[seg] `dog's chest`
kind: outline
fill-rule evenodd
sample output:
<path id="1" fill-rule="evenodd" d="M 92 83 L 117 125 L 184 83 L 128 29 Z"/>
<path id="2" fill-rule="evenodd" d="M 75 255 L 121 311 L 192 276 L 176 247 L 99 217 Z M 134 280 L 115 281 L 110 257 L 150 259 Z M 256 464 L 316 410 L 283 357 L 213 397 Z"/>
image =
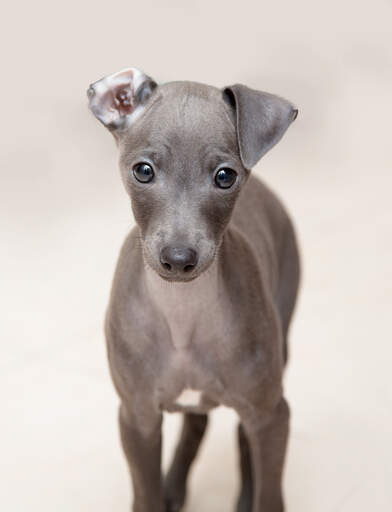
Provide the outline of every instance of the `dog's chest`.
<path id="1" fill-rule="evenodd" d="M 171 283 L 164 280 L 150 271 L 148 278 L 148 288 L 158 313 L 167 325 L 170 338 L 170 346 L 168 360 L 160 380 L 159 401 L 164 409 L 171 410 L 204 411 L 216 404 L 209 398 L 209 392 L 215 395 L 223 388 L 219 376 L 219 358 L 216 352 L 217 345 L 225 334 L 225 309 L 220 299 L 215 268 L 209 271 L 190 283 Z M 208 366 L 203 358 L 207 355 Z"/>
<path id="2" fill-rule="evenodd" d="M 216 269 L 214 267 L 189 283 L 183 282 L 169 282 L 164 280 L 152 271 L 148 271 L 147 277 L 149 293 L 159 313 L 163 318 L 169 329 L 171 343 L 174 349 L 184 349 L 192 343 L 200 344 L 215 336 L 219 336 L 224 328 L 225 318 L 222 303 L 219 297 Z"/>

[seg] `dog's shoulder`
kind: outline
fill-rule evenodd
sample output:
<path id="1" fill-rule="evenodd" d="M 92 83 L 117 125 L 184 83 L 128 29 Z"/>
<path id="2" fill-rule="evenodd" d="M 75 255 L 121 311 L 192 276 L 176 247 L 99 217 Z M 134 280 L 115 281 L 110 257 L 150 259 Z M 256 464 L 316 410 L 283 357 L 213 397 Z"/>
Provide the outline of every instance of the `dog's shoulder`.
<path id="1" fill-rule="evenodd" d="M 134 227 L 130 232 L 123 243 L 118 259 L 112 284 L 110 297 L 106 317 L 106 322 L 121 319 L 117 318 L 127 309 L 133 297 L 137 297 L 140 292 L 139 287 L 139 276 L 142 275 L 144 263 L 142 253 L 142 248 L 140 238 L 140 233 L 138 228 Z"/>

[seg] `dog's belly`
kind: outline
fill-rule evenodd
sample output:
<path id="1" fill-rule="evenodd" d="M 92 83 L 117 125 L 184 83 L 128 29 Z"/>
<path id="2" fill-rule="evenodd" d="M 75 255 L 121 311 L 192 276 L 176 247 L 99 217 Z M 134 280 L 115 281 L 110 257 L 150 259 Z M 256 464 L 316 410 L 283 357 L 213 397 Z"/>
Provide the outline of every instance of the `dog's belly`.
<path id="1" fill-rule="evenodd" d="M 206 413 L 215 407 L 219 405 L 219 403 L 211 400 L 207 394 L 201 391 L 188 388 L 184 388 L 178 396 L 162 404 L 162 410 L 169 412 L 181 412 L 201 414 Z"/>
<path id="2" fill-rule="evenodd" d="M 200 405 L 201 400 L 202 396 L 202 392 L 198 390 L 193 390 L 186 387 L 181 393 L 175 400 L 174 405 L 184 407 L 196 407 Z"/>
<path id="3" fill-rule="evenodd" d="M 224 386 L 217 372 L 212 369 L 208 369 L 204 363 L 199 359 L 197 351 L 192 347 L 179 350 L 173 349 L 168 359 L 163 372 L 160 376 L 156 390 L 156 398 L 161 411 L 175 412 L 206 413 L 211 409 L 222 403 L 224 392 Z"/>

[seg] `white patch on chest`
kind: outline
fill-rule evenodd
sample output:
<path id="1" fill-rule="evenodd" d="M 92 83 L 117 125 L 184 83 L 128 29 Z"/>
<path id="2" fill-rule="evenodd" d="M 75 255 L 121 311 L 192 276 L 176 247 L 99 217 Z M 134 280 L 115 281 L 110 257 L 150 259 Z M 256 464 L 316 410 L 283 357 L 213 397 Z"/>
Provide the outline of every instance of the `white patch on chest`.
<path id="1" fill-rule="evenodd" d="M 211 330 L 216 322 L 220 305 L 218 298 L 217 273 L 215 261 L 209 269 L 196 279 L 189 282 L 169 282 L 164 280 L 150 268 L 146 268 L 148 291 L 156 306 L 167 322 L 170 332 L 172 344 L 177 350 L 186 347 L 194 335 L 204 330 Z"/>
<path id="2" fill-rule="evenodd" d="M 175 404 L 178 405 L 186 407 L 194 407 L 199 405 L 200 404 L 201 396 L 201 392 L 196 390 L 188 389 L 184 389 L 179 396 L 175 399 Z"/>

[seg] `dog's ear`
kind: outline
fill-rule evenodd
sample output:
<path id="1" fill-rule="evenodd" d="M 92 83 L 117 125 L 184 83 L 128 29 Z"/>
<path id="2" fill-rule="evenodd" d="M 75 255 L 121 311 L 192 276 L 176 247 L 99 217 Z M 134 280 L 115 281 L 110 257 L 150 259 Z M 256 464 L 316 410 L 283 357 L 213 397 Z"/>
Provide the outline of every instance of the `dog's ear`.
<path id="1" fill-rule="evenodd" d="M 223 89 L 224 98 L 235 109 L 237 136 L 241 160 L 246 169 L 251 169 L 267 151 L 275 145 L 281 138 L 291 123 L 296 119 L 298 111 L 293 105 L 283 98 L 265 92 L 257 91 L 240 84 L 237 84 Z"/>
<path id="2" fill-rule="evenodd" d="M 143 110 L 143 106 L 148 100 L 157 85 L 152 79 L 136 68 L 128 68 L 103 78 L 90 85 L 87 94 L 89 101 L 89 107 L 98 120 L 102 122 L 108 129 L 115 133 L 117 131 L 129 126 Z"/>

